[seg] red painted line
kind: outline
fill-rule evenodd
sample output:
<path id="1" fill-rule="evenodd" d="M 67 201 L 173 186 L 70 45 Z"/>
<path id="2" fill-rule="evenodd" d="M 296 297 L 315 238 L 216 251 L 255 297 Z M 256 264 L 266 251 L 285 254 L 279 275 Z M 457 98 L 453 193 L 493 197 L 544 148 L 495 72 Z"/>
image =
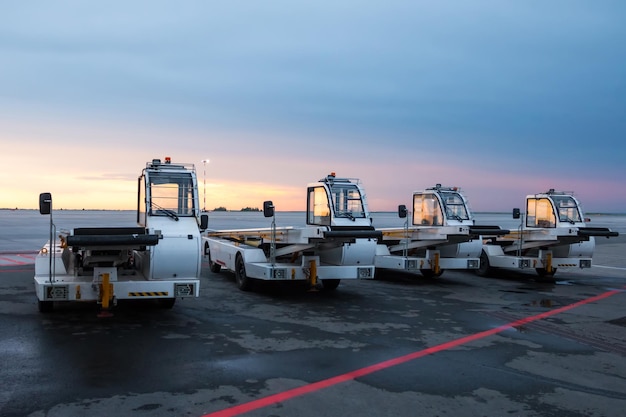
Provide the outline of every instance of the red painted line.
<path id="1" fill-rule="evenodd" d="M 10 262 L 11 263 L 15 265 L 24 265 L 28 264 L 26 262 L 18 261 L 15 260 L 10 258 L 4 257 L 0 257 L 0 261 Z"/>
<path id="2" fill-rule="evenodd" d="M 4 265 L 0 265 L 0 274 L 7 273 L 18 273 L 31 270 L 34 270 L 34 265 L 32 264 L 27 264 L 31 266 L 30 268 L 26 268 L 18 270 L 16 269 L 4 269 L 9 266 Z M 9 265 L 12 266 L 14 265 Z"/>
<path id="3" fill-rule="evenodd" d="M 517 327 L 555 315 L 578 307 L 587 304 L 604 299 L 624 291 L 622 290 L 612 290 L 563 307 L 511 322 L 495 328 L 470 335 L 419 351 L 385 361 L 333 377 L 265 397 L 222 410 L 206 414 L 200 417 L 234 417 L 258 409 L 289 400 L 293 398 L 314 392 L 382 370 L 405 363 L 409 361 L 466 344 L 473 341 L 488 337 L 512 328 Z"/>

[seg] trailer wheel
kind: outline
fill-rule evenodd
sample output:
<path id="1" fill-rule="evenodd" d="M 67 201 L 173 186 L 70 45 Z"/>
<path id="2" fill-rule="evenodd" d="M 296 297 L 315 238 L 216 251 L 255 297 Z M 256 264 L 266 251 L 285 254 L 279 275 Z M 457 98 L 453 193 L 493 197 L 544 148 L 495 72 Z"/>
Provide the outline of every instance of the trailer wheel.
<path id="1" fill-rule="evenodd" d="M 340 283 L 341 279 L 321 279 L 324 292 L 325 291 L 333 291 L 337 288 Z"/>
<path id="2" fill-rule="evenodd" d="M 160 308 L 167 309 L 172 309 L 175 304 L 176 298 L 159 298 L 161 299 L 157 299 L 158 304 Z"/>
<path id="3" fill-rule="evenodd" d="M 236 255 L 235 268 L 235 273 L 236 283 L 239 289 L 243 291 L 251 291 L 251 280 L 247 277 L 245 269 L 245 263 L 240 252 Z"/>
<path id="4" fill-rule="evenodd" d="M 479 268 L 475 270 L 476 275 L 483 277 L 487 277 L 491 272 L 492 268 L 490 266 L 489 260 L 487 255 L 484 250 L 481 253 L 480 257 L 480 261 Z"/>
<path id="5" fill-rule="evenodd" d="M 205 243 L 205 254 L 208 258 L 209 266 L 210 271 L 214 273 L 219 273 L 221 270 L 221 265 L 216 263 L 212 261 L 210 253 L 210 251 L 208 243 Z"/>
<path id="6" fill-rule="evenodd" d="M 53 310 L 54 304 L 53 306 L 53 301 L 44 301 L 38 300 L 38 308 L 39 312 L 44 313 L 52 312 Z"/>
<path id="7" fill-rule="evenodd" d="M 435 273 L 434 270 L 430 269 L 420 269 L 420 271 L 423 277 L 431 279 L 440 277 L 443 274 L 444 270 L 442 269 L 440 269 L 438 273 Z"/>
<path id="8" fill-rule="evenodd" d="M 553 268 L 551 272 L 548 273 L 546 269 L 544 268 L 536 268 L 536 271 L 539 277 L 539 281 L 546 282 L 555 282 L 554 276 L 557 270 L 556 268 Z"/>

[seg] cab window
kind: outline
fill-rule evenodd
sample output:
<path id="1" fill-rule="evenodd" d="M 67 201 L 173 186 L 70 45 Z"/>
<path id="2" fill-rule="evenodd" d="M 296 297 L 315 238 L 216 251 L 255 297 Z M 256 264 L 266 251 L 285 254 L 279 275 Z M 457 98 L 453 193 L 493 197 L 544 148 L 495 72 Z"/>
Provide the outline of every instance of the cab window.
<path id="1" fill-rule="evenodd" d="M 414 195 L 413 208 L 413 225 L 434 226 L 443 226 L 443 217 L 441 207 L 435 194 L 429 193 L 419 194 Z"/>

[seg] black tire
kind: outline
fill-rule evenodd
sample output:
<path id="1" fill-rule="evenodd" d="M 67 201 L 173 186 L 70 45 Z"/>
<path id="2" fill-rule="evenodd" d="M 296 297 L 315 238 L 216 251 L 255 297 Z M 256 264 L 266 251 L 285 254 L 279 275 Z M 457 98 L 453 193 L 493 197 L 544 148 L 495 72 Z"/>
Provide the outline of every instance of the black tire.
<path id="1" fill-rule="evenodd" d="M 221 265 L 214 262 L 213 262 L 211 257 L 208 243 L 206 243 L 205 246 L 205 255 L 207 255 L 209 264 L 209 268 L 211 272 L 215 273 L 219 273 L 221 270 Z"/>
<path id="2" fill-rule="evenodd" d="M 482 251 L 480 257 L 480 261 L 479 268 L 475 270 L 476 275 L 483 277 L 485 277 L 489 276 L 492 270 L 491 266 L 490 265 L 488 257 L 484 251 Z"/>
<path id="3" fill-rule="evenodd" d="M 420 271 L 423 277 L 431 279 L 439 278 L 443 273 L 445 271 L 441 268 L 438 273 L 435 273 L 435 271 L 431 269 L 420 269 Z"/>
<path id="4" fill-rule="evenodd" d="M 252 287 L 251 279 L 247 277 L 245 269 L 245 263 L 241 254 L 239 252 L 236 256 L 235 267 L 235 277 L 236 283 L 239 289 L 243 291 L 251 291 Z"/>
<path id="5" fill-rule="evenodd" d="M 339 279 L 323 279 L 322 282 L 323 290 L 326 291 L 334 291 L 339 285 L 341 280 Z"/>
<path id="6" fill-rule="evenodd" d="M 176 298 L 160 298 L 162 299 L 157 299 L 158 304 L 160 308 L 167 309 L 172 309 L 175 304 Z"/>
<path id="7" fill-rule="evenodd" d="M 551 272 L 549 272 L 544 268 L 536 268 L 536 271 L 539 277 L 539 281 L 544 282 L 555 282 L 555 280 L 554 276 L 557 270 L 556 268 L 553 268 Z"/>
<path id="8" fill-rule="evenodd" d="M 39 312 L 44 313 L 48 313 L 53 311 L 54 307 L 53 301 L 44 301 L 38 300 L 38 308 Z"/>

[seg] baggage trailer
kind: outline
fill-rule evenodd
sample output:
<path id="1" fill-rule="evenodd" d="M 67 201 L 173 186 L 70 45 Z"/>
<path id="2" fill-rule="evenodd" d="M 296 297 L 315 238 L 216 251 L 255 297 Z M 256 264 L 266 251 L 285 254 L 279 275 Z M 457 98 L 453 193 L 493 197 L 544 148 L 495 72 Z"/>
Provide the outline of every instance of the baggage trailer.
<path id="1" fill-rule="evenodd" d="M 377 229 L 382 232 L 383 240 L 378 244 L 375 262 L 376 268 L 402 270 L 408 272 L 419 272 L 426 278 L 439 277 L 447 269 L 475 270 L 479 268 L 480 257 L 482 246 L 482 236 L 496 236 L 509 233 L 498 226 L 476 226 L 467 200 L 458 187 L 443 187 L 439 183 L 435 187 L 413 192 L 413 209 L 410 213 L 404 204 L 398 207 L 398 216 L 406 220 L 403 228 L 389 228 Z"/>
<path id="2" fill-rule="evenodd" d="M 307 186 L 306 226 L 276 227 L 274 206 L 271 200 L 264 202 L 263 211 L 266 218 L 272 218 L 270 227 L 257 229 L 219 230 L 209 230 L 203 235 L 204 253 L 212 272 L 218 272 L 223 268 L 233 272 L 239 289 L 249 291 L 255 282 L 266 281 L 305 281 L 313 289 L 335 290 L 342 279 L 374 279 L 374 260 L 376 245 L 382 234 L 374 229 L 363 189 L 358 179 L 338 178 L 333 173 Z"/>
<path id="3" fill-rule="evenodd" d="M 122 299 L 156 300 L 164 307 L 171 308 L 177 298 L 198 297 L 202 250 L 200 231 L 206 229 L 208 217 L 200 214 L 196 174 L 194 164 L 175 164 L 168 157 L 163 164 L 158 158 L 147 163 L 138 179 L 137 214 L 137 227 L 79 227 L 57 235 L 52 216 L 52 197 L 50 193 L 41 193 L 40 198 L 40 213 L 50 216 L 50 238 L 36 256 L 34 281 L 39 310 L 44 313 L 53 310 L 54 303 L 77 301 L 98 303 L 101 307 L 101 316 L 109 315 L 109 309 Z"/>
<path id="4" fill-rule="evenodd" d="M 592 267 L 592 259 L 596 237 L 617 237 L 618 233 L 606 228 L 587 227 L 580 203 L 574 196 L 573 192 L 559 192 L 552 189 L 546 192 L 526 196 L 526 215 L 517 208 L 513 209 L 513 219 L 520 219 L 520 226 L 506 235 L 484 239 L 479 267 L 475 272 L 481 276 L 488 276 L 494 268 L 534 269 L 540 278 L 547 281 L 552 281 L 557 269 L 588 268 Z"/>

